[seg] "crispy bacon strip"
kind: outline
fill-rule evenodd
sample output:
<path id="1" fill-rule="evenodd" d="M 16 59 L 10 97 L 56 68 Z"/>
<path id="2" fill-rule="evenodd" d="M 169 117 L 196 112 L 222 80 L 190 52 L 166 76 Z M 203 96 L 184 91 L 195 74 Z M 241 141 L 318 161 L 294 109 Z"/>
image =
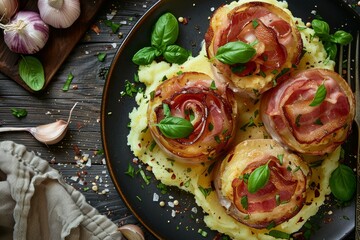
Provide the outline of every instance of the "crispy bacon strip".
<path id="1" fill-rule="evenodd" d="M 305 162 L 298 156 L 287 151 L 279 145 L 276 141 L 269 139 L 262 139 L 258 140 L 247 140 L 237 145 L 234 151 L 228 155 L 217 169 L 217 174 L 214 185 L 221 203 L 227 210 L 228 214 L 246 225 L 256 228 L 265 228 L 271 224 L 277 225 L 293 217 L 303 206 L 305 199 L 305 194 L 307 186 L 307 178 L 310 172 L 309 168 Z M 265 186 L 254 193 L 248 192 L 248 177 L 255 169 L 268 163 L 270 171 L 270 177 Z"/>
<path id="2" fill-rule="evenodd" d="M 152 135 L 158 145 L 174 159 L 186 163 L 199 163 L 213 159 L 228 149 L 235 134 L 237 106 L 234 94 L 226 85 L 215 81 L 205 74 L 194 72 L 187 72 L 167 80 L 156 89 L 154 98 L 150 100 L 148 108 L 148 125 Z M 184 118 L 190 121 L 194 128 L 193 132 L 187 138 L 181 138 L 171 139 L 164 136 L 156 125 L 164 118 L 163 105 L 165 103 L 170 107 L 171 116 Z M 212 83 L 216 83 L 211 87 Z"/>
<path id="3" fill-rule="evenodd" d="M 338 146 L 345 141 L 349 133 L 354 116 L 355 103 L 353 94 L 350 88 L 342 77 L 333 71 L 321 69 L 309 69 L 297 73 L 275 88 L 264 94 L 261 101 L 261 111 L 262 119 L 267 130 L 272 137 L 278 140 L 283 144 L 296 151 L 308 154 L 319 155 L 331 152 Z M 317 90 L 323 83 L 327 91 L 325 99 L 317 106 L 310 106 Z"/>

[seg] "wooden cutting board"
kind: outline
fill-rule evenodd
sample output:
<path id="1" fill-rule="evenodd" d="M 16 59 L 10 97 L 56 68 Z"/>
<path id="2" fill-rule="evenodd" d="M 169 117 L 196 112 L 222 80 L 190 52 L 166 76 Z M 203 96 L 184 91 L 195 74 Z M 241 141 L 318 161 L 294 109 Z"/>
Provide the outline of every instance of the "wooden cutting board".
<path id="1" fill-rule="evenodd" d="M 48 85 L 61 65 L 84 34 L 92 23 L 93 18 L 105 0 L 80 0 L 81 4 L 81 13 L 79 17 L 71 27 L 64 29 L 57 29 L 50 27 L 49 39 L 44 48 L 34 55 L 42 62 L 45 74 L 45 84 L 43 90 Z M 21 55 L 11 52 L 3 40 L 3 33 L 1 30 L 0 38 L 1 36 L 0 45 L 0 71 L 15 81 L 31 93 L 35 92 L 27 86 L 20 77 L 18 70 L 18 66 Z M 23 10 L 29 10 L 38 11 L 37 6 L 37 0 L 29 0 L 20 8 Z"/>

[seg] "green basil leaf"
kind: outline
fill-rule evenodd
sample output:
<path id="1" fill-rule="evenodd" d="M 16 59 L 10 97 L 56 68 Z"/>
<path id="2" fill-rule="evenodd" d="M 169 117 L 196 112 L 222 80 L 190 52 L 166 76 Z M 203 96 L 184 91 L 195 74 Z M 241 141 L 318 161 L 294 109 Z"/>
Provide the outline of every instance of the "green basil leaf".
<path id="1" fill-rule="evenodd" d="M 317 106 L 321 104 L 324 100 L 325 99 L 327 94 L 327 90 L 324 84 L 321 84 L 318 88 L 312 101 L 309 105 L 310 106 Z"/>
<path id="2" fill-rule="evenodd" d="M 239 41 L 235 41 L 237 42 L 230 42 L 220 47 L 217 52 L 215 57 L 221 62 L 226 64 L 231 65 L 239 63 L 246 63 L 251 60 L 252 57 L 256 54 L 256 50 L 250 45 L 246 43 Z"/>
<path id="3" fill-rule="evenodd" d="M 154 28 L 151 35 L 151 45 L 156 48 L 160 49 L 164 49 L 164 47 L 168 46 L 175 43 L 178 37 L 179 31 L 179 27 L 178 22 L 176 18 L 173 14 L 169 13 L 165 13 L 159 18 L 155 24 Z"/>
<path id="4" fill-rule="evenodd" d="M 138 65 L 147 65 L 151 63 L 156 57 L 157 55 L 157 51 L 155 48 L 151 47 L 145 47 L 141 49 L 136 53 L 135 54 L 132 59 L 133 62 Z"/>
<path id="5" fill-rule="evenodd" d="M 335 60 L 336 59 L 337 51 L 337 47 L 336 43 L 328 41 L 324 41 L 326 42 L 323 42 L 324 47 L 326 52 L 327 52 L 328 57 L 332 60 Z"/>
<path id="6" fill-rule="evenodd" d="M 19 64 L 19 74 L 21 78 L 32 90 L 37 91 L 41 90 L 43 87 L 45 83 L 45 76 L 43 66 L 41 62 L 35 57 L 31 56 L 23 56 Z"/>
<path id="7" fill-rule="evenodd" d="M 156 125 L 160 130 L 164 136 L 165 136 L 172 139 L 183 138 L 187 137 L 192 133 L 194 128 L 190 121 L 187 120 L 183 118 L 170 116 L 163 119 L 157 124 Z"/>
<path id="8" fill-rule="evenodd" d="M 324 21 L 318 19 L 314 19 L 311 24 L 313 29 L 314 29 L 316 35 L 322 39 L 322 40 L 326 40 L 330 39 L 330 28 L 328 24 Z"/>
<path id="9" fill-rule="evenodd" d="M 18 118 L 22 118 L 28 115 L 26 114 L 28 113 L 26 109 L 20 108 L 11 108 L 12 115 Z"/>
<path id="10" fill-rule="evenodd" d="M 165 60 L 170 63 L 182 64 L 183 63 L 191 56 L 191 52 L 177 45 L 170 45 L 168 46 L 167 46 L 164 53 L 163 54 Z"/>
<path id="11" fill-rule="evenodd" d="M 331 174 L 329 183 L 331 191 L 336 198 L 342 201 L 347 201 L 351 200 L 356 190 L 356 177 L 354 171 L 349 167 L 343 164 L 340 164 Z"/>
<path id="12" fill-rule="evenodd" d="M 248 181 L 248 190 L 250 193 L 254 193 L 266 185 L 269 180 L 270 176 L 270 170 L 267 163 L 264 165 L 260 166 L 253 171 L 250 175 Z"/>
<path id="13" fill-rule="evenodd" d="M 290 239 L 291 235 L 287 233 L 277 230 L 272 230 L 268 233 L 266 234 L 275 238 L 284 239 Z"/>
<path id="14" fill-rule="evenodd" d="M 99 52 L 97 56 L 98 60 L 98 61 L 103 62 L 105 59 L 107 55 L 106 53 L 102 52 L 100 54 Z"/>
<path id="15" fill-rule="evenodd" d="M 248 198 L 245 194 L 245 196 L 242 196 L 241 199 L 241 203 L 242 207 L 246 210 L 248 209 Z"/>
<path id="16" fill-rule="evenodd" d="M 332 41 L 341 45 L 346 45 L 350 43 L 353 39 L 352 35 L 349 33 L 342 30 L 338 30 L 332 35 L 331 40 Z"/>
<path id="17" fill-rule="evenodd" d="M 117 24 L 111 21 L 106 19 L 107 20 L 104 20 L 105 25 L 111 28 L 112 32 L 115 33 L 118 31 L 121 25 L 122 24 Z"/>

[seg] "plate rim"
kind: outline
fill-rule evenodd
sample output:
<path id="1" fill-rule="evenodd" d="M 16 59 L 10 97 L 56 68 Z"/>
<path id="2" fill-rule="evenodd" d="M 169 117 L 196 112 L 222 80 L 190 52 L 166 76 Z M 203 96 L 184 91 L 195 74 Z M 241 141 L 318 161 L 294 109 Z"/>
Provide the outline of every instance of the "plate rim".
<path id="1" fill-rule="evenodd" d="M 121 54 L 124 49 L 129 43 L 133 37 L 136 32 L 142 25 L 152 14 L 155 11 L 162 6 L 167 4 L 168 1 L 164 0 L 157 0 L 139 19 L 131 29 L 120 45 L 114 56 L 110 66 L 104 87 L 102 96 L 101 107 L 101 135 L 103 148 L 108 171 L 114 185 L 121 198 L 127 207 L 141 224 L 152 234 L 157 238 L 161 240 L 160 233 L 158 233 L 149 226 L 137 212 L 134 207 L 130 202 L 123 192 L 116 178 L 115 169 L 113 165 L 110 160 L 109 151 L 105 131 L 106 127 L 105 126 L 106 118 L 107 114 L 105 113 L 106 107 L 108 103 L 107 101 L 108 95 L 107 95 L 110 85 L 109 83 L 116 64 Z M 332 0 L 335 2 L 342 8 L 350 13 L 360 22 L 360 14 L 358 13 L 345 2 L 342 0 Z M 346 232 L 342 239 L 347 237 L 350 233 L 354 231 L 355 225 L 350 232 Z M 229 2 L 225 0 L 223 4 L 228 4 Z"/>

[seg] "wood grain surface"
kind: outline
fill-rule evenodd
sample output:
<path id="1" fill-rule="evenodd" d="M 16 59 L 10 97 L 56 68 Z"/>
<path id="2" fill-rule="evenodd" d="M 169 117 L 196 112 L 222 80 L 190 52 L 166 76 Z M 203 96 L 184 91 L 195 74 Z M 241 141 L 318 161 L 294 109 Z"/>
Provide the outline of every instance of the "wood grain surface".
<path id="1" fill-rule="evenodd" d="M 144 230 L 146 239 L 156 239 L 153 235 L 145 229 L 126 207 L 116 191 L 109 175 L 102 151 L 102 146 L 100 130 L 100 108 L 106 72 L 110 66 L 111 62 L 124 38 L 140 17 L 154 4 L 157 0 L 107 0 L 92 21 L 84 20 L 89 26 L 78 43 L 74 43 L 74 47 L 63 63 L 52 63 L 54 68 L 58 65 L 58 70 L 53 72 L 52 79 L 48 84 L 46 89 L 39 94 L 33 94 L 28 91 L 10 77 L 0 73 L 0 126 L 6 127 L 27 126 L 34 126 L 52 122 L 58 119 L 67 119 L 69 111 L 75 102 L 79 103 L 73 113 L 73 117 L 69 127 L 69 132 L 60 143 L 49 146 L 39 143 L 27 132 L 0 133 L 0 141 L 11 140 L 26 146 L 29 151 L 33 151 L 47 161 L 62 174 L 66 182 L 78 189 L 83 193 L 89 203 L 120 226 L 128 223 L 137 224 Z M 5 63 L 15 65 L 17 60 L 9 57 L 1 49 L 0 56 L 0 63 L 3 68 Z M 21 119 L 14 117 L 11 113 L 11 108 L 25 108 L 28 112 L 27 116 Z M 115 35 L 103 21 L 109 18 L 115 23 L 121 24 L 119 31 Z M 74 76 L 69 90 L 65 92 L 62 88 L 70 71 Z M 98 53 L 106 53 L 105 61 L 100 62 L 97 58 Z M 82 158 L 87 156 L 91 159 L 91 166 L 88 161 L 81 162 Z M 56 54 L 52 53 L 49 60 L 59 59 Z M 93 184 L 99 187 L 97 192 L 92 190 Z M 82 0 L 91 3 L 99 2 L 92 0 Z M 9 68 L 7 73 L 9 76 L 12 70 Z M 93 30 L 98 28 L 98 33 Z M 349 236 L 349 240 L 355 237 Z M 352 0 L 354 5 L 357 1 Z"/>
<path id="2" fill-rule="evenodd" d="M 81 13 L 79 17 L 71 27 L 63 29 L 57 29 L 50 26 L 49 38 L 45 46 L 35 55 L 41 62 L 43 64 L 45 76 L 45 81 L 44 88 L 46 88 L 49 83 L 53 78 L 57 71 L 89 27 L 95 15 L 105 0 L 96 0 L 92 1 L 86 0 L 81 0 Z M 19 59 L 20 61 L 22 55 L 10 51 L 4 41 L 0 41 L 0 71 L 15 81 L 27 90 L 33 92 L 25 83 L 21 78 L 18 72 Z M 24 6 L 21 6 L 21 10 L 29 10 L 38 12 L 36 0 L 28 0 Z M 3 32 L 1 31 L 0 37 L 3 38 Z"/>

